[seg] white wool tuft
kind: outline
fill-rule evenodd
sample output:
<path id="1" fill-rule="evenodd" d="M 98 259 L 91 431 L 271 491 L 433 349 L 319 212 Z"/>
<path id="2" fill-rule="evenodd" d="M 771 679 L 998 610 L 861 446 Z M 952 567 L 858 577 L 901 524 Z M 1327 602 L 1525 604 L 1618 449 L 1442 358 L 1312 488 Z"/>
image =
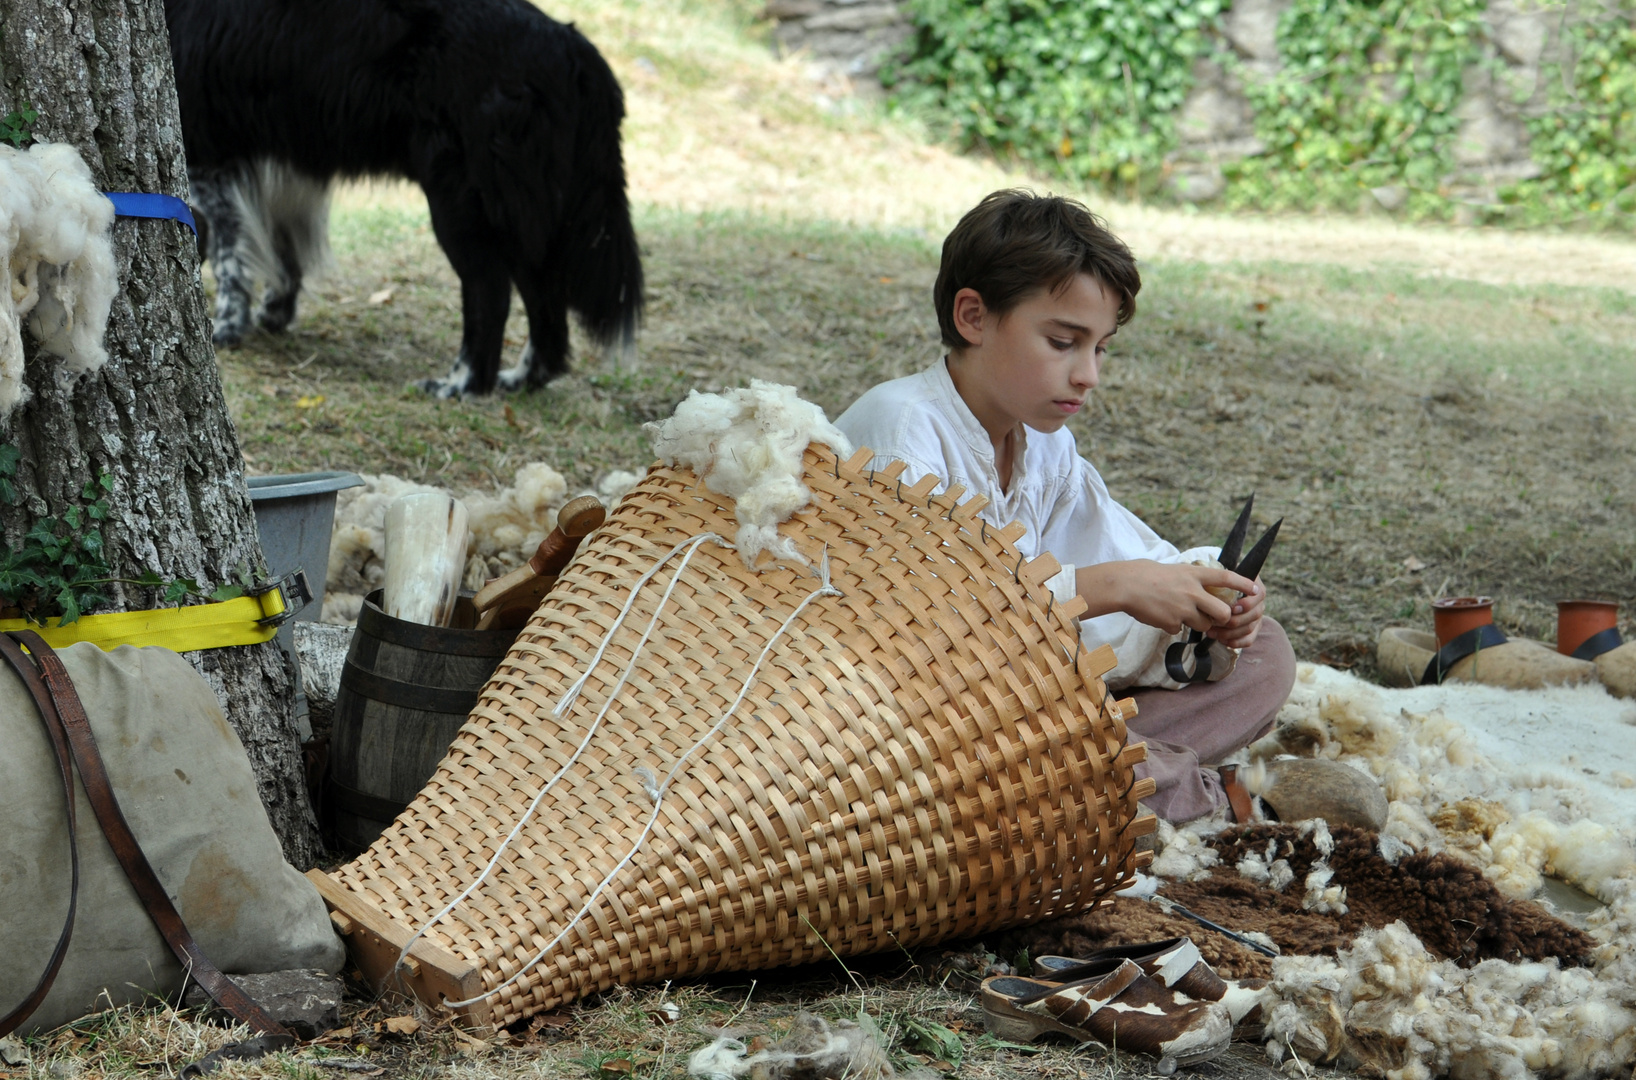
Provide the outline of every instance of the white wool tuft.
<path id="1" fill-rule="evenodd" d="M 1295 880 L 1295 874 L 1287 859 L 1278 859 L 1269 866 L 1268 886 L 1275 891 L 1281 892 Z"/>
<path id="2" fill-rule="evenodd" d="M 667 464 L 687 466 L 698 474 L 710 490 L 734 498 L 739 527 L 734 543 L 746 565 L 753 568 L 763 552 L 779 560 L 807 563 L 790 539 L 778 533 L 777 526 L 810 502 L 811 493 L 802 481 L 804 453 L 811 442 L 820 442 L 842 457 L 851 455 L 852 445 L 817 406 L 799 399 L 795 388 L 754 379 L 748 389 L 733 389 L 720 394 L 690 393 L 667 421 L 645 425 L 658 458 Z"/>
<path id="3" fill-rule="evenodd" d="M 697 1080 L 737 1080 L 746 1076 L 756 1080 L 810 1080 L 815 1077 L 845 1077 L 849 1080 L 884 1080 L 895 1075 L 887 1054 L 873 1033 L 876 1029 L 872 1021 L 868 1027 L 849 1020 L 828 1021 L 805 1012 L 797 1013 L 786 1036 L 771 1047 L 751 1053 L 742 1041 L 724 1035 L 691 1054 L 688 1060 L 686 1075 Z"/>
<path id="4" fill-rule="evenodd" d="M 61 358 L 59 377 L 65 381 L 100 367 L 108 358 L 103 342 L 112 303 L 120 288 L 109 234 L 115 217 L 113 205 L 94 185 L 90 171 L 76 149 L 68 144 L 41 142 L 26 151 L 0 145 L 0 277 L 6 285 L 0 293 L 0 420 L 5 419 L 24 398 L 22 324 L 24 317 L 42 352 Z"/>
<path id="5" fill-rule="evenodd" d="M 1219 854 L 1207 840 L 1229 824 L 1224 820 L 1205 818 L 1186 823 L 1179 827 L 1160 818 L 1156 838 L 1156 854 L 1148 870 L 1157 877 L 1184 880 L 1203 878 L 1220 860 Z"/>
<path id="6" fill-rule="evenodd" d="M 475 591 L 491 578 L 502 575 L 529 559 L 556 523 L 556 513 L 569 498 L 565 478 L 548 464 L 532 463 L 518 468 L 511 486 L 494 493 L 468 492 L 457 495 L 468 508 L 471 535 L 464 587 Z M 387 506 L 404 495 L 442 490 L 387 474 L 363 476 L 364 486 L 338 492 L 326 582 L 326 596 L 322 618 L 326 622 L 355 622 L 364 594 L 380 586 L 384 578 L 384 517 Z M 615 478 L 615 488 L 636 474 L 616 471 L 605 477 L 598 491 L 609 487 L 609 478 Z"/>

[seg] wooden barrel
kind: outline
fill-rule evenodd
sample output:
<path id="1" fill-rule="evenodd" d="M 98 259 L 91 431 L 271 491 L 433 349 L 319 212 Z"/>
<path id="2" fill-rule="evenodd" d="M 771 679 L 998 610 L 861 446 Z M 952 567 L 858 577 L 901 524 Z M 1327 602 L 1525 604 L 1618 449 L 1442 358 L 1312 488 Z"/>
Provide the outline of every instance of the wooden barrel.
<path id="1" fill-rule="evenodd" d="M 335 838 L 346 851 L 366 849 L 426 784 L 477 701 L 480 692 L 516 637 L 517 630 L 474 630 L 475 614 L 469 596 L 459 599 L 453 628 L 434 627 L 393 618 L 380 609 L 380 590 L 366 596 L 344 666 L 335 705 L 329 758 L 328 805 Z"/>

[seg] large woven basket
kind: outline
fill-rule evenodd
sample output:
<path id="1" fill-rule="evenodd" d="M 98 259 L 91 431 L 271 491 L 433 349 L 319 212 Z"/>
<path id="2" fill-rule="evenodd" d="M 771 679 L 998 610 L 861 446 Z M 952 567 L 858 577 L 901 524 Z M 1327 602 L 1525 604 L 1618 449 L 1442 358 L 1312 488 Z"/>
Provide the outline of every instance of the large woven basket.
<path id="1" fill-rule="evenodd" d="M 1146 747 L 1127 743 L 1123 711 L 1099 681 L 1113 657 L 1080 649 L 1075 609 L 1053 604 L 1042 583 L 1059 569 L 1049 555 L 1025 563 L 1014 545 L 1022 528 L 992 529 L 976 516 L 980 498 L 956 507 L 957 493 L 928 498 L 934 479 L 903 487 L 898 465 L 871 476 L 864 450 L 845 463 L 815 444 L 805 455 L 814 504 L 779 527 L 843 593 L 814 599 L 781 636 L 778 628 L 818 585 L 815 569 L 778 565 L 749 570 L 734 551 L 704 543 L 682 573 L 635 665 L 629 659 L 672 578 L 669 567 L 647 585 L 571 708 L 559 719 L 552 709 L 587 668 L 639 578 L 678 543 L 705 533 L 734 535 L 734 505 L 684 470 L 656 466 L 591 537 L 516 642 L 426 789 L 367 852 L 329 877 L 313 872 L 364 974 L 438 1004 L 490 995 L 457 1009 L 475 1024 L 505 1024 L 611 986 L 724 970 L 766 968 L 963 936 L 1082 910 L 1130 878 L 1136 837 L 1155 825 L 1136 805 L 1152 788 L 1132 775 Z M 662 777 L 726 712 L 774 635 L 772 652 L 728 724 L 683 762 L 649 836 L 559 945 L 504 989 L 492 993 L 562 931 L 638 839 L 655 808 L 638 767 Z M 551 774 L 568 762 L 627 666 L 631 675 L 579 760 L 545 796 L 482 885 L 418 939 L 394 973 L 399 947 L 478 877 Z"/>

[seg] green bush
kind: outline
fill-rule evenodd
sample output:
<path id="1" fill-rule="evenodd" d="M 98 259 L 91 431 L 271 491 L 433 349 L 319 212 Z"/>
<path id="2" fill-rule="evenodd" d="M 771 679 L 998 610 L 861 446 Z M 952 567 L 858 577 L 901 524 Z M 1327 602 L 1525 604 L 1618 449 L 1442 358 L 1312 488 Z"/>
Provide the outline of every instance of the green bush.
<path id="1" fill-rule="evenodd" d="M 1192 58 L 1208 45 L 1204 29 L 1220 14 L 1221 0 L 910 0 L 908 7 L 917 30 L 910 55 L 887 75 L 901 104 L 934 113 L 961 145 L 1017 160 L 1040 171 L 1107 184 L 1133 185 L 1159 174 L 1164 157 L 1175 144 L 1174 115 L 1190 90 Z"/>

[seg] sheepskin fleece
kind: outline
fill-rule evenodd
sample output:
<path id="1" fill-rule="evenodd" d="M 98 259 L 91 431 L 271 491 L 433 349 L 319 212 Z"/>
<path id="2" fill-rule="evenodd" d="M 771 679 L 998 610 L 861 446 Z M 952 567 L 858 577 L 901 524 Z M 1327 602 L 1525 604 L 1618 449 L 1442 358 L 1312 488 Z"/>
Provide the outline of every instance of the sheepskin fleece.
<path id="1" fill-rule="evenodd" d="M 1352 764 L 1380 780 L 1389 800 L 1388 824 L 1374 842 L 1376 861 L 1408 872 L 1434 856 L 1447 857 L 1442 904 L 1479 904 L 1482 881 L 1507 900 L 1534 896 L 1546 874 L 1565 880 L 1606 902 L 1590 916 L 1563 913 L 1589 940 L 1587 966 L 1503 957 L 1517 925 L 1471 918 L 1470 943 L 1454 927 L 1429 928 L 1414 906 L 1438 898 L 1403 896 L 1403 913 L 1420 924 L 1420 934 L 1406 921 L 1361 930 L 1334 955 L 1281 956 L 1272 962 L 1266 1033 L 1269 1055 L 1335 1064 L 1391 1079 L 1627 1076 L 1636 1060 L 1636 837 L 1635 711 L 1597 686 L 1516 691 L 1466 684 L 1387 691 L 1330 669 L 1305 665 L 1272 733 L 1244 755 L 1252 764 L 1285 754 L 1325 757 Z M 1349 910 L 1329 913 L 1339 921 L 1357 917 L 1363 894 L 1378 891 L 1379 865 L 1361 872 L 1343 836 L 1324 857 L 1312 831 L 1312 851 L 1257 848 L 1260 834 L 1228 831 L 1220 820 L 1160 828 L 1161 851 L 1153 870 L 1166 878 L 1160 893 L 1180 899 L 1205 878 L 1233 872 L 1259 890 L 1278 877 L 1292 895 L 1302 883 L 1302 908 L 1309 913 L 1312 856 L 1322 857 Z M 1240 923 L 1263 927 L 1265 913 L 1255 909 Z M 1564 952 L 1587 951 L 1564 938 Z M 1253 764 L 1247 773 L 1252 790 L 1259 781 Z M 1486 948 L 1499 955 L 1471 964 Z"/>
<path id="2" fill-rule="evenodd" d="M 0 271 L 7 286 L 0 294 L 0 421 L 24 401 L 22 324 L 25 319 L 42 352 L 60 358 L 59 377 L 66 381 L 102 366 L 108 356 L 103 343 L 112 302 L 120 287 L 109 235 L 115 216 L 113 204 L 97 190 L 88 167 L 72 145 L 38 142 L 26 151 L 0 145 Z"/>
<path id="3" fill-rule="evenodd" d="M 489 579 L 505 573 L 529 559 L 556 523 L 556 513 L 570 497 L 565 479 L 549 465 L 531 462 L 517 470 L 512 485 L 497 492 L 471 491 L 457 494 L 467 508 L 470 531 L 464 587 L 476 591 Z M 384 519 L 387 506 L 402 496 L 423 492 L 454 493 L 387 474 L 363 474 L 364 486 L 339 491 L 332 533 L 322 621 L 326 623 L 355 623 L 364 595 L 381 586 L 384 579 Z M 607 503 L 614 502 L 641 479 L 636 472 L 616 469 L 604 475 L 593 490 L 577 494 L 594 494 Z"/>
<path id="4" fill-rule="evenodd" d="M 1335 954 L 1349 947 L 1358 933 L 1404 921 L 1434 957 L 1470 966 L 1487 959 L 1542 960 L 1557 958 L 1574 967 L 1593 963 L 1598 942 L 1533 903 L 1508 899 L 1470 862 L 1442 853 L 1419 852 L 1391 864 L 1379 854 L 1376 833 L 1338 825 L 1327 843 L 1320 844 L 1317 829 L 1276 823 L 1235 827 L 1214 836 L 1218 863 L 1192 880 L 1165 882 L 1162 895 L 1201 916 L 1239 931 L 1256 926 L 1269 943 L 1289 955 Z M 1206 959 L 1225 977 L 1271 977 L 1272 959 L 1154 904 L 1121 895 L 1110 905 L 1082 915 L 1016 930 L 994 945 L 995 953 L 1008 957 L 1025 948 L 1031 954 L 1083 955 L 1107 945 L 1139 943 L 1182 934 L 1194 938 Z M 1346 912 L 1312 906 L 1304 881 L 1318 864 L 1327 867 L 1346 890 Z M 1265 870 L 1281 861 L 1291 868 L 1281 879 Z"/>
<path id="5" fill-rule="evenodd" d="M 754 379 L 748 389 L 732 389 L 720 394 L 690 393 L 668 420 L 645 425 L 658 458 L 667 465 L 688 467 L 703 478 L 708 489 L 734 498 L 739 526 L 734 543 L 745 564 L 753 569 L 762 553 L 770 553 L 775 559 L 807 564 L 791 540 L 778 534 L 777 525 L 811 502 L 811 492 L 802 481 L 804 452 L 811 442 L 823 443 L 843 459 L 853 454 L 851 444 L 817 406 L 800 399 L 795 388 Z"/>

